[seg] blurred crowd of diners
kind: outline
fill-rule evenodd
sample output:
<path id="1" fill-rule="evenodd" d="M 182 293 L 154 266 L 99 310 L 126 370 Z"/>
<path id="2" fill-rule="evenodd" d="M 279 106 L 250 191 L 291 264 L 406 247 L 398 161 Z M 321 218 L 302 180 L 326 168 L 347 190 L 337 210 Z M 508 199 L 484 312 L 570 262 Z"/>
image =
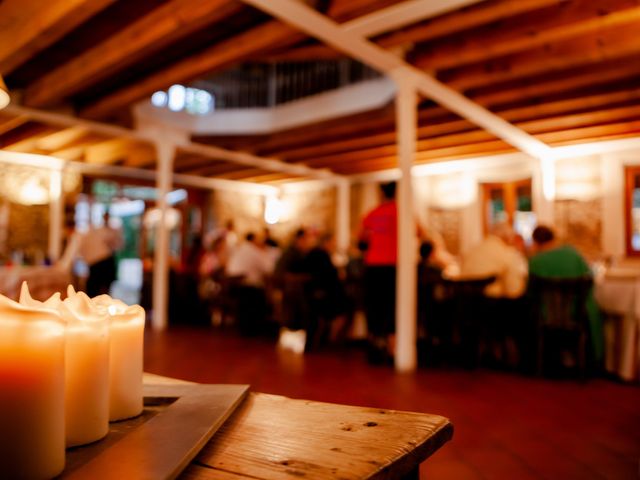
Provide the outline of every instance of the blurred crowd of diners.
<path id="1" fill-rule="evenodd" d="M 198 242 L 182 272 L 171 273 L 170 317 L 175 321 L 198 321 L 220 325 L 234 323 L 244 335 L 289 335 L 293 332 L 305 332 L 297 339 L 299 352 L 352 340 L 354 328 L 362 333 L 358 320 L 366 319 L 365 333 L 359 336 L 366 341 L 369 360 L 373 363 L 390 363 L 394 353 L 397 242 L 396 238 L 397 212 L 394 198 L 395 188 L 388 186 L 380 205 L 363 219 L 357 243 L 348 251 L 348 258 L 337 261 L 333 234 L 300 227 L 287 244 L 281 245 L 272 238 L 268 229 L 247 233 L 240 239 L 231 223 Z M 564 302 L 585 303 L 584 318 L 575 318 L 575 325 L 565 325 L 567 331 L 575 328 L 580 337 L 581 349 L 565 348 L 567 341 L 560 337 L 552 363 L 562 366 L 596 366 L 602 357 L 602 337 L 598 311 L 590 292 L 590 267 L 577 250 L 556 240 L 551 228 L 539 225 L 534 232 L 532 245 L 529 249 L 507 223 L 493 225 L 483 240 L 459 258 L 450 254 L 438 234 L 418 228 L 419 248 L 417 305 L 419 350 L 422 360 L 429 364 L 441 362 L 471 366 L 486 363 L 529 371 L 539 368 L 542 344 L 540 338 L 546 325 L 542 317 L 553 318 L 558 308 L 549 303 L 540 309 L 542 291 L 535 290 L 534 278 L 587 279 L 587 287 L 559 288 L 565 292 Z M 582 314 L 582 306 L 571 304 L 572 315 Z"/>

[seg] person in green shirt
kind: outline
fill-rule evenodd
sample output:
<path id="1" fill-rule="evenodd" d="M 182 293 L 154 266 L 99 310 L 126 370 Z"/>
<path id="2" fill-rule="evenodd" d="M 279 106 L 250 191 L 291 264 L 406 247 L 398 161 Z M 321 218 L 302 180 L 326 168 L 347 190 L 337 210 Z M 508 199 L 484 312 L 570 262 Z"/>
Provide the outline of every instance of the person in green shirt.
<path id="1" fill-rule="evenodd" d="M 541 225 L 534 228 L 533 237 L 535 253 L 529 260 L 529 274 L 541 277 L 567 278 L 591 275 L 591 271 L 588 264 L 579 252 L 572 246 L 559 244 L 555 238 L 553 230 L 548 227 Z M 587 310 L 589 321 L 590 335 L 594 360 L 598 366 L 603 358 L 603 341 L 602 324 L 599 309 L 593 296 L 593 292 L 590 292 L 587 301 Z"/>

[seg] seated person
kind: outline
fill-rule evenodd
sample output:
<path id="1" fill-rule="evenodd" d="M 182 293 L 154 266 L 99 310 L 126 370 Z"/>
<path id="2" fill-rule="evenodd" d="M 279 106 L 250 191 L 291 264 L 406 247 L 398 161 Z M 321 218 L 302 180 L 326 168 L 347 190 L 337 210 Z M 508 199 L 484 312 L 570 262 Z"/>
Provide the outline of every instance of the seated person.
<path id="1" fill-rule="evenodd" d="M 505 223 L 499 223 L 494 226 L 489 234 L 477 245 L 463 255 L 461 265 L 460 278 L 467 279 L 496 276 L 496 281 L 488 286 L 485 292 L 487 296 L 497 298 L 516 298 L 521 297 L 525 290 L 527 274 L 527 266 L 525 257 L 512 245 L 514 234 L 510 226 Z"/>
<path id="2" fill-rule="evenodd" d="M 534 254 L 529 260 L 529 274 L 543 277 L 568 278 L 592 275 L 588 264 L 579 252 L 570 245 L 558 243 L 552 229 L 539 224 L 534 230 L 532 235 L 534 243 Z M 599 310 L 591 293 L 587 300 L 587 311 L 589 319 L 589 325 L 593 351 L 596 362 L 599 362 L 603 354 L 603 344 L 601 320 Z"/>
<path id="3" fill-rule="evenodd" d="M 265 326 L 265 322 L 267 318 L 267 299 L 264 287 L 266 278 L 272 273 L 272 261 L 263 245 L 257 239 L 254 233 L 248 233 L 244 241 L 240 243 L 231 251 L 226 267 L 226 273 L 229 284 L 230 294 L 235 301 L 235 317 L 242 334 L 251 334 L 260 333 Z"/>

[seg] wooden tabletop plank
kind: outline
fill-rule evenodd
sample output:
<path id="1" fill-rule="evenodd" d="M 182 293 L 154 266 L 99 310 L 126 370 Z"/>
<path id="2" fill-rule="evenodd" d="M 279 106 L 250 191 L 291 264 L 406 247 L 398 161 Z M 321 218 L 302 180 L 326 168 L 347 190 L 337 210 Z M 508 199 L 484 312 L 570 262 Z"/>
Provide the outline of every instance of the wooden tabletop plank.
<path id="1" fill-rule="evenodd" d="M 257 393 L 252 393 L 217 433 L 183 474 L 184 478 L 239 478 L 278 479 L 293 476 L 315 479 L 335 478 L 340 479 L 368 478 L 373 479 L 398 478 L 415 470 L 419 464 L 432 454 L 452 437 L 453 427 L 446 418 L 434 415 L 330 404 Z"/>
<path id="2" fill-rule="evenodd" d="M 453 427 L 449 420 L 438 415 L 332 404 L 259 393 L 251 393 L 217 432 L 192 463 L 185 469 L 180 478 L 188 480 L 201 480 L 278 479 L 290 477 L 300 477 L 308 479 L 394 479 L 415 472 L 420 464 L 453 437 Z M 190 384 L 180 380 L 145 373 L 145 384 Z"/>

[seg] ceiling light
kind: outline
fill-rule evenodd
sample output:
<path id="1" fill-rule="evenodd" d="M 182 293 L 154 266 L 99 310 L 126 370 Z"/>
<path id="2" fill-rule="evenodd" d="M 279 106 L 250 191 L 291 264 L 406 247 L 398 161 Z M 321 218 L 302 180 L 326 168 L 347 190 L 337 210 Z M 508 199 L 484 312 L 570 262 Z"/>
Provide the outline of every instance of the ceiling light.
<path id="1" fill-rule="evenodd" d="M 0 109 L 4 108 L 9 104 L 10 100 L 9 92 L 7 87 L 1 75 L 0 76 Z"/>

